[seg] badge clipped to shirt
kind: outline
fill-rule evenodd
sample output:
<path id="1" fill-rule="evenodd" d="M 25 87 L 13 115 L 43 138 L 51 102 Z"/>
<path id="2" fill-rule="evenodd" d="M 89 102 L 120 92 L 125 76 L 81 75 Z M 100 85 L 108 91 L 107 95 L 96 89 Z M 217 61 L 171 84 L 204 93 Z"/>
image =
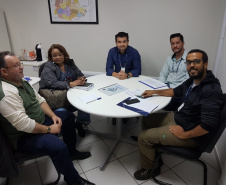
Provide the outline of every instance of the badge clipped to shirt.
<path id="1" fill-rule="evenodd" d="M 183 108 L 184 104 L 183 102 L 178 108 L 178 112 Z"/>
<path id="2" fill-rule="evenodd" d="M 173 72 L 173 80 L 175 81 L 177 78 L 177 73 L 175 72 Z"/>

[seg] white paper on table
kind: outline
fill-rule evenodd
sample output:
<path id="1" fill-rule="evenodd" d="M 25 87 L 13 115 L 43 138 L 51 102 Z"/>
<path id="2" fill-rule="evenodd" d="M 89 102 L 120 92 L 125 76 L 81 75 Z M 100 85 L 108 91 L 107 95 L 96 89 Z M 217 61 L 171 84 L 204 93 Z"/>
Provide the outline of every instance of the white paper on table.
<path id="1" fill-rule="evenodd" d="M 126 103 L 122 103 L 125 105 L 131 107 L 136 108 L 145 112 L 151 113 L 152 111 L 156 109 L 156 108 L 160 105 L 152 100 L 138 99 L 141 101 L 138 103 L 136 103 L 128 105 Z"/>
<path id="2" fill-rule="evenodd" d="M 133 89 L 131 90 L 132 89 L 125 91 L 126 93 L 132 97 L 134 97 L 141 96 L 144 91 L 139 89 Z"/>
<path id="3" fill-rule="evenodd" d="M 82 102 L 87 103 L 94 101 L 99 99 L 101 97 L 99 97 L 94 94 L 89 94 L 81 97 L 79 97 Z"/>
<path id="4" fill-rule="evenodd" d="M 154 89 L 162 88 L 163 87 L 167 87 L 167 85 L 166 84 L 159 81 L 155 79 L 151 78 L 145 78 L 145 79 L 138 81 L 148 86 L 153 88 Z"/>
<path id="5" fill-rule="evenodd" d="M 138 98 L 140 101 L 140 99 L 144 99 L 143 96 L 142 98 L 142 94 L 144 91 L 145 90 L 135 89 L 130 90 L 132 89 L 125 91 L 130 97 L 134 98 Z M 146 98 L 144 98 L 146 99 L 149 98 L 148 99 L 153 97 L 148 97 Z"/>

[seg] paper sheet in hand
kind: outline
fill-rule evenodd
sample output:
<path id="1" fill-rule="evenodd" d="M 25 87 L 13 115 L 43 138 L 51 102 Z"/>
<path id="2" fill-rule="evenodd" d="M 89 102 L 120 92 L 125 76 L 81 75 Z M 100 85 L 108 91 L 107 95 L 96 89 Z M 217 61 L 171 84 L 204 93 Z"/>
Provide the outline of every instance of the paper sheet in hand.
<path id="1" fill-rule="evenodd" d="M 167 87 L 167 85 L 155 79 L 151 78 L 148 78 L 138 81 L 154 89 L 162 88 L 163 87 Z"/>
<path id="2" fill-rule="evenodd" d="M 109 86 L 108 86 L 98 89 L 99 91 L 109 96 L 122 92 L 126 90 L 127 90 L 127 88 L 120 85 L 116 83 L 117 84 L 113 84 Z"/>
<path id="3" fill-rule="evenodd" d="M 141 101 L 138 103 L 128 105 L 123 101 L 127 100 L 131 98 L 128 98 L 119 103 L 117 105 L 130 110 L 138 113 L 142 115 L 146 116 L 154 110 L 160 105 L 156 103 L 154 101 L 150 100 L 138 99 Z"/>

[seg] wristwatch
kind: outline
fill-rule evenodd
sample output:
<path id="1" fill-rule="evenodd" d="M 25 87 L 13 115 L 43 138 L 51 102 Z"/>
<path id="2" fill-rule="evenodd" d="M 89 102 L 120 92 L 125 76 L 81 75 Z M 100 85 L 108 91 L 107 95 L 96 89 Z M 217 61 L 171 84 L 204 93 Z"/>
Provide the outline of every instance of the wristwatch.
<path id="1" fill-rule="evenodd" d="M 128 72 L 127 77 L 128 78 L 132 77 L 131 76 Z"/>
<path id="2" fill-rule="evenodd" d="M 51 132 L 51 128 L 49 127 L 47 127 L 47 133 L 50 133 Z"/>

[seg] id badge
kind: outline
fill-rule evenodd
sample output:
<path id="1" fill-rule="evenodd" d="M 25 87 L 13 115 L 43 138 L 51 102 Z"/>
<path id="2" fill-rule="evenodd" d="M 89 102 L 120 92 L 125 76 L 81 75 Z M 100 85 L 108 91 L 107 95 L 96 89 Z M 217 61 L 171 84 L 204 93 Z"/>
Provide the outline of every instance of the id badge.
<path id="1" fill-rule="evenodd" d="M 175 72 L 173 72 L 173 79 L 175 82 L 177 75 L 177 73 Z"/>
<path id="2" fill-rule="evenodd" d="M 184 104 L 183 102 L 178 108 L 178 112 L 183 108 Z"/>

